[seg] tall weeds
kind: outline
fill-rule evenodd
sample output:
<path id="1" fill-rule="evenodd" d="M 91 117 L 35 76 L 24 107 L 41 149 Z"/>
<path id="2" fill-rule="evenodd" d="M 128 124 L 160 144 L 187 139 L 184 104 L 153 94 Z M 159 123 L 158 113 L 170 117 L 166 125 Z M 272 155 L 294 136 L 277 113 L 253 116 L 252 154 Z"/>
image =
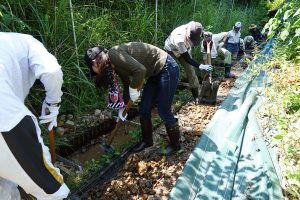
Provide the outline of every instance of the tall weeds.
<path id="1" fill-rule="evenodd" d="M 141 0 L 134 1 L 130 0 L 119 1 L 115 0 L 107 1 L 98 0 L 94 1 L 73 1 L 74 20 L 79 58 L 79 65 L 78 65 L 72 31 L 72 24 L 69 5 L 69 0 L 54 1 L 50 0 L 32 1 L 34 0 L 7 0 L 0 4 L 0 27 L 2 31 L 11 31 L 28 33 L 33 35 L 45 44 L 47 49 L 56 56 L 63 69 L 64 74 L 63 97 L 62 112 L 85 112 L 97 108 L 104 108 L 106 103 L 105 100 L 106 96 L 104 91 L 97 91 L 89 80 L 88 71 L 82 58 L 87 48 L 93 45 L 101 45 L 108 48 L 121 43 L 133 41 L 140 41 L 154 44 L 155 40 L 154 36 L 157 35 L 157 46 L 163 48 L 164 41 L 172 30 L 176 27 L 192 20 L 201 22 L 206 29 L 214 32 L 229 31 L 232 27 L 235 21 L 241 21 L 245 27 L 252 23 L 259 21 L 265 12 L 264 7 L 256 7 L 246 1 L 241 4 L 241 2 L 234 4 L 232 0 L 200 0 L 194 1 L 174 0 L 159 1 L 158 10 L 158 22 L 157 33 L 155 31 L 155 1 Z M 40 105 L 40 102 L 36 102 L 37 99 L 42 100 L 42 91 L 37 89 L 29 98 L 30 101 L 35 101 L 34 105 Z M 200 59 L 199 49 L 195 49 L 195 58 Z M 247 28 L 241 30 L 244 36 L 247 32 Z"/>

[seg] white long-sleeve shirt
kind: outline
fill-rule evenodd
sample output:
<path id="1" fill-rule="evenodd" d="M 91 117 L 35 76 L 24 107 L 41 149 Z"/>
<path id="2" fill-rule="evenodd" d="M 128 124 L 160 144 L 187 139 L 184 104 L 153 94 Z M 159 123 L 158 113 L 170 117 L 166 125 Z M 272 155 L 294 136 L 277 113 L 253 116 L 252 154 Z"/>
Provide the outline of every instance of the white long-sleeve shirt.
<path id="1" fill-rule="evenodd" d="M 61 67 L 54 56 L 47 51 L 43 44 L 31 36 L 25 34 L 0 32 L 0 132 L 4 132 L 9 131 L 16 126 L 25 115 L 29 115 L 34 116 L 27 108 L 24 104 L 25 99 L 27 96 L 36 79 L 40 79 L 45 88 L 46 94 L 45 100 L 49 103 L 57 103 L 61 101 L 62 92 L 61 88 L 63 81 Z"/>

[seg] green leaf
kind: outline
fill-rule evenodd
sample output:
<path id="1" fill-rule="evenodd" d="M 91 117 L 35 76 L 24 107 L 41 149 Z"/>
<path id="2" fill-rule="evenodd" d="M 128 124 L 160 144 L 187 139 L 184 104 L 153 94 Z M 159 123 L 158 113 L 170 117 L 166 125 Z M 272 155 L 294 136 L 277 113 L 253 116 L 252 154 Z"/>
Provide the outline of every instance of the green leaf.
<path id="1" fill-rule="evenodd" d="M 300 28 L 297 28 L 295 31 L 295 37 L 298 36 L 300 36 Z"/>
<path id="2" fill-rule="evenodd" d="M 286 20 L 292 15 L 293 11 L 292 9 L 285 11 L 283 19 L 285 21 Z"/>
<path id="3" fill-rule="evenodd" d="M 294 13 L 293 17 L 294 17 L 300 14 L 300 8 Z"/>
<path id="4" fill-rule="evenodd" d="M 297 21 L 293 23 L 292 28 L 295 28 L 300 27 L 300 18 L 298 19 L 297 20 Z"/>
<path id="5" fill-rule="evenodd" d="M 283 138 L 284 136 L 282 134 L 278 134 L 273 137 L 278 140 L 284 139 Z"/>
<path id="6" fill-rule="evenodd" d="M 280 35 L 281 40 L 284 41 L 285 41 L 289 34 L 289 31 L 287 30 L 283 30 Z"/>

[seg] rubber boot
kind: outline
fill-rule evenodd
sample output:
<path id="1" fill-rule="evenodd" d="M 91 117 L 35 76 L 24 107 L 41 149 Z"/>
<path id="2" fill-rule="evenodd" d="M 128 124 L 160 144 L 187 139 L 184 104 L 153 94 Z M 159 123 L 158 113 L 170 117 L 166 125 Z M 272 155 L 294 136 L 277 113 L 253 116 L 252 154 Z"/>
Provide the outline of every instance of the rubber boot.
<path id="1" fill-rule="evenodd" d="M 141 125 L 142 137 L 142 142 L 137 147 L 133 149 L 133 152 L 139 152 L 143 150 L 148 147 L 153 146 L 152 128 L 152 123 L 151 119 L 146 120 L 140 121 Z"/>
<path id="2" fill-rule="evenodd" d="M 201 103 L 199 101 L 199 89 L 197 88 L 191 88 L 191 90 L 194 100 L 195 103 L 197 104 Z"/>
<path id="3" fill-rule="evenodd" d="M 227 78 L 234 78 L 235 80 L 236 76 L 235 75 L 230 73 L 231 69 L 231 66 L 230 65 L 226 65 L 225 68 L 225 72 L 224 77 Z"/>
<path id="4" fill-rule="evenodd" d="M 167 146 L 164 153 L 167 157 L 168 156 L 181 150 L 180 141 L 179 142 L 180 136 L 180 132 L 178 122 L 174 123 L 176 124 L 169 125 L 165 125 L 166 129 L 169 139 L 170 143 Z"/>

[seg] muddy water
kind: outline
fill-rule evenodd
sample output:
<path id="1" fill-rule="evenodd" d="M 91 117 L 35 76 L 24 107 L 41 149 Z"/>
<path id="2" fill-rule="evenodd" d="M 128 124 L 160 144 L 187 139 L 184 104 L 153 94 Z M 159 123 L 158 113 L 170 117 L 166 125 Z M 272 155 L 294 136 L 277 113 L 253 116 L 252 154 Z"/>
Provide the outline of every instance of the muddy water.
<path id="1" fill-rule="evenodd" d="M 98 138 L 95 143 L 81 148 L 81 150 L 79 150 L 72 154 L 69 158 L 69 159 L 74 160 L 79 163 L 82 164 L 93 159 L 95 160 L 99 160 L 106 152 L 102 149 L 100 145 L 100 141 L 103 141 L 103 138 Z M 113 141 L 112 142 L 111 146 L 114 148 L 122 147 L 123 146 L 131 140 L 131 136 L 127 133 L 130 131 L 137 130 L 135 129 L 140 128 L 136 125 L 128 122 L 124 122 L 117 132 Z M 100 137 L 105 137 L 107 140 L 110 136 L 110 132 L 104 136 Z"/>

